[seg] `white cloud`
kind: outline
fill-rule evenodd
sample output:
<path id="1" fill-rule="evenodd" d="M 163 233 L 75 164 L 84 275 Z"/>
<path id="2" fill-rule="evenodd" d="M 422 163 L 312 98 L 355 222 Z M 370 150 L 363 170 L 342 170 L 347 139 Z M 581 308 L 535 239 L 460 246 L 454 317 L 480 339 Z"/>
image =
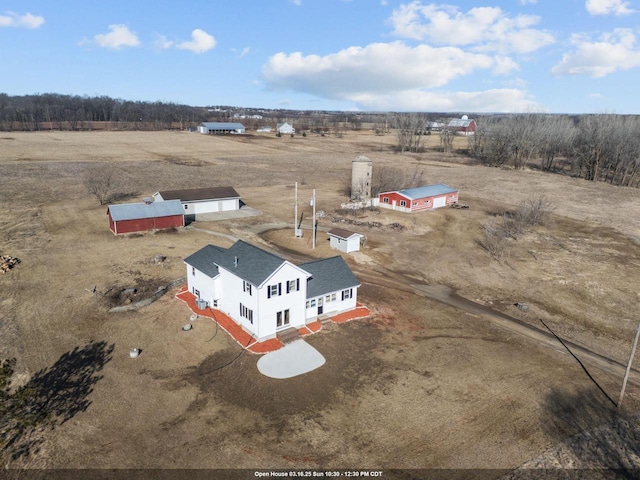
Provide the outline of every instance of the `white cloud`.
<path id="1" fill-rule="evenodd" d="M 371 44 L 365 47 L 352 47 L 325 56 L 307 55 L 297 52 L 287 54 L 281 52 L 269 58 L 262 68 L 263 77 L 267 87 L 273 90 L 292 91 L 334 100 L 355 102 L 363 109 L 379 109 L 383 104 L 390 103 L 385 109 L 418 109 L 417 104 L 410 98 L 421 98 L 425 105 L 438 101 L 442 102 L 443 95 L 427 91 L 444 85 L 457 78 L 471 74 L 478 70 L 486 70 L 496 75 L 502 75 L 518 69 L 518 65 L 508 57 L 492 56 L 480 53 L 471 53 L 455 47 L 443 47 L 437 48 L 425 45 L 411 47 L 401 42 Z M 512 95 L 505 97 L 504 102 L 514 104 Z M 493 106 L 497 100 L 487 101 Z M 511 93 L 516 90 L 504 90 Z"/>
<path id="2" fill-rule="evenodd" d="M 536 4 L 538 0 L 519 0 L 519 2 L 521 5 Z"/>
<path id="3" fill-rule="evenodd" d="M 552 68 L 551 73 L 558 76 L 567 75 L 588 75 L 595 78 L 603 77 L 617 71 L 640 67 L 640 49 L 637 44 L 635 36 L 631 30 L 621 28 L 603 35 L 600 41 L 590 41 L 586 36 L 577 34 L 572 37 L 572 44 L 576 46 L 575 51 L 565 54 L 560 62 Z"/>
<path id="4" fill-rule="evenodd" d="M 245 47 L 240 53 L 239 57 L 243 57 L 249 54 L 250 52 L 250 47 Z"/>
<path id="5" fill-rule="evenodd" d="M 95 43 L 104 48 L 119 49 L 122 47 L 131 47 L 138 46 L 140 42 L 136 34 L 128 29 L 126 25 L 119 24 L 117 25 L 109 25 L 110 32 L 106 34 L 98 34 L 94 36 Z"/>
<path id="6" fill-rule="evenodd" d="M 504 53 L 529 53 L 555 42 L 554 36 L 546 30 L 532 28 L 540 22 L 540 17 L 531 15 L 510 16 L 498 7 L 476 7 L 462 13 L 456 6 L 431 4 L 427 6 L 415 1 L 408 4 L 402 4 L 399 8 L 394 10 L 389 20 L 394 29 L 393 33 L 399 36 L 433 43 L 439 45 L 469 46 L 476 51 L 494 51 Z"/>
<path id="7" fill-rule="evenodd" d="M 623 0 L 586 0 L 586 10 L 592 15 L 607 15 L 611 14 L 618 15 L 626 15 L 636 12 L 630 8 L 630 2 Z"/>
<path id="8" fill-rule="evenodd" d="M 301 6 L 302 4 L 301 0 L 289 0 L 290 2 L 291 3 L 297 6 Z"/>
<path id="9" fill-rule="evenodd" d="M 181 49 L 188 50 L 198 54 L 206 52 L 212 49 L 216 46 L 216 41 L 213 36 L 200 29 L 196 29 L 192 31 L 191 36 L 192 40 L 183 42 L 176 45 L 176 48 Z"/>
<path id="10" fill-rule="evenodd" d="M 484 91 L 470 92 L 443 92 L 415 90 L 409 90 L 389 95 L 377 95 L 367 94 L 360 95 L 353 99 L 361 110 L 388 111 L 433 111 L 450 112 L 463 111 L 486 112 L 513 112 L 540 111 L 544 110 L 540 104 L 527 98 L 526 92 L 516 89 L 493 89 Z"/>
<path id="11" fill-rule="evenodd" d="M 35 16 L 28 12 L 23 15 L 18 14 L 14 12 L 7 12 L 6 15 L 0 15 L 0 27 L 17 27 L 31 29 L 39 28 L 39 27 L 46 22 L 42 16 Z"/>
<path id="12" fill-rule="evenodd" d="M 436 48 L 425 45 L 410 47 L 401 42 L 371 44 L 365 47 L 351 47 L 326 56 L 310 55 L 305 56 L 300 52 L 275 54 L 268 59 L 262 70 L 265 79 L 271 88 L 285 90 L 290 89 L 335 98 L 345 98 L 357 92 L 383 92 L 396 91 L 414 88 L 430 88 L 442 86 L 454 79 L 479 69 L 494 70 L 501 75 L 517 68 L 516 63 L 502 57 L 494 57 L 484 54 L 467 52 L 455 47 L 446 47 Z"/>

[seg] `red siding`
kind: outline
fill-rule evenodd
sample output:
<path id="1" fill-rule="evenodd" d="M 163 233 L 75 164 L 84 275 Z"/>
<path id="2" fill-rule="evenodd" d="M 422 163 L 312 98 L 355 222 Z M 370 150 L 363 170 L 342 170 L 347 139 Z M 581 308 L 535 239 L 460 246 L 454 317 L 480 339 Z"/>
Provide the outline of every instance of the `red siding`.
<path id="1" fill-rule="evenodd" d="M 409 208 L 412 202 L 408 198 L 403 196 L 397 192 L 390 192 L 379 195 L 379 203 L 385 203 L 391 206 L 394 200 L 396 201 L 396 206 L 401 207 L 401 201 L 406 201 L 406 205 L 403 207 Z M 388 198 L 388 202 L 385 202 L 384 199 L 386 197 Z"/>
<path id="2" fill-rule="evenodd" d="M 110 214 L 109 215 L 110 229 L 116 234 L 121 234 L 145 231 L 159 229 L 167 229 L 175 227 L 180 227 L 184 226 L 184 215 L 179 215 L 140 219 L 125 220 L 116 222 L 113 221 Z"/>
<path id="3" fill-rule="evenodd" d="M 388 192 L 390 193 L 379 194 L 379 200 L 380 204 L 385 203 L 392 207 L 394 199 L 396 202 L 396 207 L 403 207 L 400 203 L 402 201 L 406 201 L 406 208 L 410 208 L 412 212 L 417 211 L 433 209 L 434 201 L 437 198 L 446 197 L 446 205 L 450 205 L 458 202 L 458 192 L 454 192 L 435 196 L 411 200 L 395 192 Z M 388 202 L 384 202 L 384 197 L 388 198 Z"/>
<path id="4" fill-rule="evenodd" d="M 430 197 L 426 197 L 416 200 L 412 200 L 411 211 L 418 211 L 423 210 L 432 209 L 435 202 L 435 199 L 439 198 L 446 197 L 445 205 L 450 205 L 458 202 L 458 192 L 449 193 Z"/>

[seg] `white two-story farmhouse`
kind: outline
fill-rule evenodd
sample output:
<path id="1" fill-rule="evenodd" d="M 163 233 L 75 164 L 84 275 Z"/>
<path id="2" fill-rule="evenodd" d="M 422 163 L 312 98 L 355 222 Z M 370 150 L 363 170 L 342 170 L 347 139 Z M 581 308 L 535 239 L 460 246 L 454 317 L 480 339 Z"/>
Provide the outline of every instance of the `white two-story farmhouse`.
<path id="1" fill-rule="evenodd" d="M 205 246 L 185 259 L 189 291 L 212 307 L 221 311 L 230 317 L 259 341 L 275 337 L 278 332 L 290 328 L 299 328 L 325 314 L 335 314 L 355 309 L 359 282 L 341 256 L 306 263 L 298 266 L 264 250 L 240 240 L 228 249 L 210 245 Z"/>

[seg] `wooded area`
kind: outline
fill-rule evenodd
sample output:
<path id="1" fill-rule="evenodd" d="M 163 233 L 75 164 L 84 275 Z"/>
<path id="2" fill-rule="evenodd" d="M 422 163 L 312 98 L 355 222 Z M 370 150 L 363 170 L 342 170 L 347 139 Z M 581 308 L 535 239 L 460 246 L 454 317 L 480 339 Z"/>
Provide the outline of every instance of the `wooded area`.
<path id="1" fill-rule="evenodd" d="M 528 114 L 494 116 L 483 118 L 470 142 L 469 153 L 481 162 L 494 166 L 508 165 L 515 168 L 536 167 L 546 171 L 570 174 L 592 181 L 603 181 L 616 185 L 640 187 L 640 118 L 636 116 L 626 116 L 611 114 L 586 114 L 575 116 L 526 113 Z"/>
<path id="2" fill-rule="evenodd" d="M 481 163 L 498 167 L 507 166 L 518 169 L 537 168 L 544 171 L 567 174 L 593 181 L 604 181 L 612 184 L 639 188 L 640 184 L 640 117 L 611 114 L 592 114 L 570 115 L 533 113 L 484 115 L 476 118 L 477 128 L 474 135 L 469 136 L 469 147 L 467 153 Z M 426 139 L 430 133 L 429 124 L 436 118 L 431 114 L 393 114 L 390 122 L 398 136 L 398 151 L 421 152 L 426 149 Z M 439 132 L 438 148 L 443 152 L 452 152 L 454 133 L 446 129 L 448 119 L 440 117 L 439 122 L 444 124 L 444 129 Z"/>

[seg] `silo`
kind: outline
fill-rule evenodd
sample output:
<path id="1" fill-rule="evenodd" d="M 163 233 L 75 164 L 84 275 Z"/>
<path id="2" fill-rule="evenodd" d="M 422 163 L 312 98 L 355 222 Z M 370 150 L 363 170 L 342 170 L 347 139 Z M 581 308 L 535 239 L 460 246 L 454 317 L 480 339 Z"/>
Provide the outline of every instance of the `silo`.
<path id="1" fill-rule="evenodd" d="M 352 178 L 351 197 L 355 200 L 366 200 L 371 198 L 372 184 L 372 160 L 365 156 L 359 156 L 352 161 Z"/>

